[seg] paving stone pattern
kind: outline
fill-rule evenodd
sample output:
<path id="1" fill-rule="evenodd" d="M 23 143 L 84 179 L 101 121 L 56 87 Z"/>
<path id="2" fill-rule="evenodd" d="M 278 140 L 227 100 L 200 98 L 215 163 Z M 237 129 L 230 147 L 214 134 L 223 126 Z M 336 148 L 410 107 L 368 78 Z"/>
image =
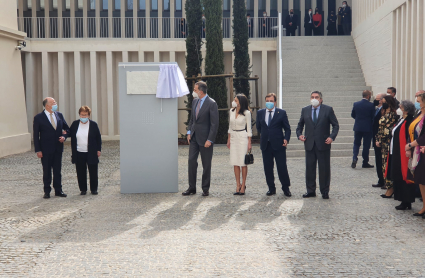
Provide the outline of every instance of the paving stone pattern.
<path id="1" fill-rule="evenodd" d="M 423 205 L 416 201 L 412 211 L 395 211 L 397 202 L 380 198 L 381 190 L 372 188 L 371 183 L 377 181 L 374 170 L 350 169 L 350 158 L 333 158 L 330 200 L 320 198 L 302 199 L 301 195 L 305 192 L 304 177 L 304 158 L 288 159 L 293 198 L 285 198 L 281 191 L 274 197 L 265 197 L 267 189 L 262 167 L 261 154 L 258 145 L 254 147 L 255 164 L 249 168 L 246 196 L 233 196 L 235 186 L 232 166 L 228 165 L 228 149 L 224 146 L 216 146 L 214 151 L 211 196 L 204 199 L 200 194 L 200 186 L 196 196 L 184 197 L 179 194 L 120 194 L 119 142 L 105 142 L 99 173 L 100 184 L 99 195 L 80 196 L 74 167 L 70 162 L 70 146 L 66 145 L 63 162 L 63 186 L 68 198 L 53 197 L 48 200 L 43 200 L 41 164 L 33 152 L 6 157 L 0 160 L 0 277 L 303 277 L 425 277 L 425 220 L 415 218 L 411 215 Z M 187 189 L 187 147 L 179 147 L 179 191 Z"/>

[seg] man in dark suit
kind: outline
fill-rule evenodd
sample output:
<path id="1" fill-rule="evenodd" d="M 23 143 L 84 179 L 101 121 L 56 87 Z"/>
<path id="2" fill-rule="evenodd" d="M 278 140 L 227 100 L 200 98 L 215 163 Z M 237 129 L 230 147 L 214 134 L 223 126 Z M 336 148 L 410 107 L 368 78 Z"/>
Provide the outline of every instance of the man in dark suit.
<path id="1" fill-rule="evenodd" d="M 274 175 L 274 163 L 273 158 L 276 162 L 277 170 L 282 187 L 285 196 L 290 197 L 291 193 L 289 189 L 290 184 L 290 180 L 287 168 L 286 155 L 286 148 L 290 139 L 291 131 L 286 111 L 275 107 L 277 98 L 274 93 L 269 93 L 265 99 L 267 108 L 258 111 L 256 121 L 256 127 L 258 132 L 261 136 L 260 147 L 262 151 L 263 163 L 266 179 L 269 190 L 266 195 L 271 196 L 276 194 L 276 189 Z"/>
<path id="2" fill-rule="evenodd" d="M 311 93 L 311 105 L 307 106 L 302 109 L 300 120 L 296 131 L 298 139 L 304 142 L 305 146 L 306 168 L 306 181 L 307 193 L 303 195 L 303 198 L 316 197 L 316 169 L 318 163 L 319 165 L 319 181 L 320 189 L 323 199 L 329 199 L 329 193 L 331 177 L 331 167 L 330 163 L 331 151 L 331 144 L 336 138 L 339 131 L 339 124 L 332 107 L 323 104 L 322 92 L 315 91 Z M 302 134 L 305 126 L 305 135 Z M 330 132 L 330 126 L 332 126 L 332 132 Z"/>
<path id="3" fill-rule="evenodd" d="M 342 5 L 343 5 L 342 9 L 339 11 L 339 15 L 341 16 L 343 31 L 344 31 L 344 35 L 351 35 L 351 9 L 348 5 L 347 1 L 343 1 Z"/>
<path id="4" fill-rule="evenodd" d="M 371 168 L 375 167 L 369 164 L 369 153 L 372 136 L 373 121 L 375 114 L 375 108 L 374 104 L 370 102 L 372 93 L 368 90 L 364 90 L 362 94 L 363 99 L 353 104 L 353 109 L 351 115 L 355 120 L 355 123 L 353 128 L 354 134 L 353 159 L 351 167 L 356 168 L 357 161 L 362 139 L 363 139 L 363 150 L 362 154 L 363 160 L 362 168 Z"/>
<path id="5" fill-rule="evenodd" d="M 377 107 L 375 111 L 373 122 L 373 127 L 372 140 L 375 153 L 375 162 L 376 170 L 378 178 L 378 183 L 371 186 L 376 187 L 380 187 L 383 189 L 387 189 L 385 185 L 385 181 L 383 176 L 382 167 L 382 151 L 381 147 L 377 147 L 376 144 L 376 134 L 378 133 L 379 125 L 379 121 L 381 117 L 382 99 L 383 98 L 385 94 L 379 94 L 375 96 L 374 105 Z"/>
<path id="6" fill-rule="evenodd" d="M 397 100 L 396 95 L 397 91 L 395 87 L 390 87 L 388 88 L 387 89 L 387 94 L 391 95 L 394 99 L 396 103 L 396 108 L 397 110 L 400 106 L 400 102 L 401 101 Z"/>
<path id="7" fill-rule="evenodd" d="M 268 17 L 266 12 L 264 10 L 263 15 L 263 17 L 258 19 L 259 23 L 259 36 L 262 38 L 269 37 L 270 35 L 270 18 Z"/>
<path id="8" fill-rule="evenodd" d="M 250 15 L 251 14 L 247 14 L 247 20 L 248 28 L 249 38 L 253 38 L 253 29 L 254 31 L 253 27 L 254 29 L 253 21 Z"/>
<path id="9" fill-rule="evenodd" d="M 187 138 L 190 145 L 189 150 L 189 158 L 188 162 L 189 166 L 189 187 L 182 195 L 187 196 L 192 194 L 196 194 L 196 187 L 198 160 L 199 153 L 200 153 L 203 167 L 202 184 L 203 196 L 209 196 L 209 192 L 211 176 L 211 163 L 213 155 L 213 143 L 216 137 L 218 131 L 219 119 L 218 107 L 215 101 L 207 95 L 207 84 L 201 81 L 195 84 L 193 92 L 197 94 L 198 98 L 193 100 L 192 107 L 192 112 L 188 126 Z"/>
<path id="10" fill-rule="evenodd" d="M 298 22 L 298 19 L 296 15 L 294 15 L 294 10 L 292 9 L 291 8 L 290 13 L 286 18 L 285 21 L 286 35 L 289 36 L 295 36 L 296 31 Z"/>
<path id="11" fill-rule="evenodd" d="M 312 36 L 313 28 L 313 18 L 312 9 L 310 8 L 304 19 L 305 36 Z"/>
<path id="12" fill-rule="evenodd" d="M 56 101 L 52 98 L 49 97 L 43 100 L 44 111 L 38 114 L 34 117 L 33 128 L 33 136 L 35 151 L 37 153 L 37 157 L 41 159 L 43 169 L 44 195 L 45 199 L 50 198 L 52 175 L 52 168 L 53 170 L 53 185 L 55 192 L 55 196 L 64 197 L 68 196 L 62 191 L 61 176 L 61 170 L 63 147 L 63 143 L 66 139 L 69 132 L 69 128 L 62 114 L 57 112 L 57 106 Z"/>

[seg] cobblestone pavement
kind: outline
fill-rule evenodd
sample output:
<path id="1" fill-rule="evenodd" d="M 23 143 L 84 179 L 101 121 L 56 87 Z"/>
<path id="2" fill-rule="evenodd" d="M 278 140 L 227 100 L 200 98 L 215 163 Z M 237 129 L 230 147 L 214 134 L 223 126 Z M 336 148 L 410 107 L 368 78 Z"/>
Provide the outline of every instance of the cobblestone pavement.
<path id="1" fill-rule="evenodd" d="M 397 211 L 393 208 L 399 202 L 379 198 L 383 190 L 371 188 L 371 183 L 376 181 L 375 169 L 350 169 L 351 160 L 347 158 L 333 158 L 330 200 L 320 198 L 302 199 L 301 195 L 305 192 L 304 177 L 304 159 L 288 159 L 293 198 L 285 198 L 281 192 L 273 197 L 265 197 L 267 189 L 263 172 L 260 150 L 254 147 L 255 164 L 249 168 L 246 196 L 232 196 L 235 189 L 233 170 L 228 164 L 228 152 L 225 146 L 216 146 L 213 161 L 213 177 L 210 197 L 195 196 L 185 197 L 178 194 L 120 194 L 119 142 L 105 142 L 100 167 L 100 195 L 79 196 L 74 166 L 70 164 L 70 145 L 66 146 L 63 162 L 63 188 L 69 197 L 43 200 L 41 164 L 33 152 L 7 157 L 0 160 L 0 277 L 262 277 L 425 277 L 425 221 L 411 216 L 423 204 L 416 201 L 412 211 Z M 182 146 L 179 150 L 179 191 L 187 189 L 187 148 Z"/>

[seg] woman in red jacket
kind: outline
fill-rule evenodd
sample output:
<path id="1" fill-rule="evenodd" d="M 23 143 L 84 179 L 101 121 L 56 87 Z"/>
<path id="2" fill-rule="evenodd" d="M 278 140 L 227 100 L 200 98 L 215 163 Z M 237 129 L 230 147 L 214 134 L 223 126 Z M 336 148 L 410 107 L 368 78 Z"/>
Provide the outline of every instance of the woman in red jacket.
<path id="1" fill-rule="evenodd" d="M 319 12 L 319 10 L 316 6 L 315 13 L 313 16 L 313 26 L 314 26 L 313 30 L 314 36 L 320 36 L 321 34 L 322 16 Z"/>

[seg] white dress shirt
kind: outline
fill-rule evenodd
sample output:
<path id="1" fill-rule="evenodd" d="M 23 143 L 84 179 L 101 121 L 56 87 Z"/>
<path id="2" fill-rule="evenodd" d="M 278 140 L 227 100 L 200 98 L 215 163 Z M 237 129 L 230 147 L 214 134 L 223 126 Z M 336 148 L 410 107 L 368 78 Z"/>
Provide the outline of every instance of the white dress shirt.
<path id="1" fill-rule="evenodd" d="M 77 140 L 77 151 L 80 152 L 88 152 L 88 137 L 90 121 L 89 121 L 85 124 L 81 123 L 80 121 L 79 126 L 76 136 Z"/>
<path id="2" fill-rule="evenodd" d="M 54 121 L 56 128 L 57 126 L 57 121 L 56 116 L 54 112 L 52 112 L 52 117 Z M 50 123 L 51 123 L 50 113 L 46 110 L 44 110 L 45 113 Z"/>
<path id="3" fill-rule="evenodd" d="M 266 110 L 265 121 L 267 125 L 269 125 L 268 121 L 270 112 L 269 111 L 271 110 L 267 109 Z M 271 119 L 273 119 L 276 107 L 275 109 L 275 107 L 270 111 L 272 111 L 271 114 Z"/>
<path id="4" fill-rule="evenodd" d="M 392 136 L 390 144 L 390 153 L 392 156 L 393 152 L 393 143 L 395 131 L 401 126 L 399 125 L 402 125 L 404 121 L 404 119 L 401 119 L 397 125 L 392 129 Z"/>

